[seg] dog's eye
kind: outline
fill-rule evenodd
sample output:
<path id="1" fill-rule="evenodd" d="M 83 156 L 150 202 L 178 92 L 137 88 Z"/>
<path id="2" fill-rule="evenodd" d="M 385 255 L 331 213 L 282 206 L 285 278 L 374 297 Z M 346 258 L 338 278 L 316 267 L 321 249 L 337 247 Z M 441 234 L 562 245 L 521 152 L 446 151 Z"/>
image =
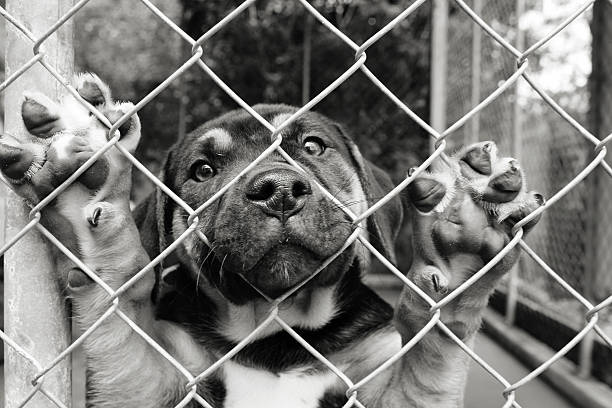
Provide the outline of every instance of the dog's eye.
<path id="1" fill-rule="evenodd" d="M 318 156 L 322 154 L 325 150 L 325 145 L 322 140 L 316 137 L 309 137 L 304 140 L 303 146 L 305 150 L 308 154 Z"/>
<path id="2" fill-rule="evenodd" d="M 204 161 L 200 160 L 193 164 L 191 170 L 191 178 L 199 182 L 207 180 L 216 175 L 216 171 L 211 165 Z"/>

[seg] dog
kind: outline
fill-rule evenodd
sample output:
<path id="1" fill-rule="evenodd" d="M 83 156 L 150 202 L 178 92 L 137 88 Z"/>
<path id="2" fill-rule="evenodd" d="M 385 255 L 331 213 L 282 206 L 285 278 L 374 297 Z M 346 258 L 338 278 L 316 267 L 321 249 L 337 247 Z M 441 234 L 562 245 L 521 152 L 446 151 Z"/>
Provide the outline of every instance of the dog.
<path id="1" fill-rule="evenodd" d="M 245 111 L 232 111 L 200 126 L 175 144 L 167 156 L 160 178 L 174 195 L 157 190 L 130 215 L 128 209 L 129 163 L 112 148 L 93 166 L 47 210 L 68 221 L 69 229 L 51 222 L 49 228 L 72 247 L 113 291 L 132 279 L 136 282 L 118 296 L 118 312 L 108 316 L 84 342 L 88 373 L 88 407 L 199 406 L 188 392 L 186 375 L 198 376 L 197 394 L 214 408 L 275 407 L 332 408 L 346 405 L 352 391 L 343 380 L 358 384 L 356 399 L 366 407 L 461 407 L 469 358 L 445 331 L 434 327 L 388 368 L 371 378 L 367 376 L 400 351 L 431 319 L 430 304 L 406 286 L 395 310 L 362 282 L 370 267 L 372 252 L 395 263 L 395 242 L 406 205 L 411 205 L 414 261 L 406 276 L 436 302 L 455 289 L 493 258 L 511 239 L 513 225 L 545 203 L 542 195 L 529 191 L 517 160 L 500 157 L 493 142 L 474 144 L 436 162 L 366 220 L 356 225 L 348 214 L 360 215 L 394 187 L 388 175 L 366 160 L 341 126 L 321 114 L 306 112 L 281 129 L 281 149 L 299 168 L 275 149 L 246 174 L 242 171 L 277 139 Z M 88 153 L 44 183 L 37 182 L 46 166 L 54 169 L 56 143 L 76 128 L 65 119 L 73 104 L 53 105 L 39 97 L 33 109 L 22 109 L 28 131 L 50 136 L 50 140 L 37 137 L 31 146 L 17 141 L 0 143 L 0 166 L 23 197 L 35 203 L 64 181 L 99 145 L 90 137 Z M 491 270 L 440 310 L 440 318 L 457 338 L 472 347 L 488 297 L 499 280 L 517 260 L 518 249 L 514 248 Z M 75 305 L 75 319 L 84 329 L 95 323 L 112 304 L 106 289 L 89 274 L 72 265 L 62 264 L 57 268 Z M 110 99 L 108 87 L 92 74 L 76 83 L 79 94 L 115 121 L 114 111 L 128 112 Z M 287 105 L 256 105 L 255 111 L 277 128 L 298 110 Z M 136 114 L 119 131 L 131 147 L 141 134 Z M 344 373 L 341 379 L 296 339 L 302 339 Z M 81 110 L 75 114 L 91 135 L 103 126 Z M 175 366 L 143 338 L 144 334 L 188 370 Z M 245 347 L 218 367 L 212 366 L 240 343 Z M 137 273 L 165 252 L 154 273 Z M 114 196 L 110 191 L 114 183 L 124 187 Z M 195 217 L 184 206 L 202 209 Z M 537 216 L 523 227 L 526 231 L 536 224 Z M 93 258 L 91 247 L 104 256 Z M 360 240 L 346 241 L 356 233 Z M 224 194 L 214 197 L 227 184 Z"/>

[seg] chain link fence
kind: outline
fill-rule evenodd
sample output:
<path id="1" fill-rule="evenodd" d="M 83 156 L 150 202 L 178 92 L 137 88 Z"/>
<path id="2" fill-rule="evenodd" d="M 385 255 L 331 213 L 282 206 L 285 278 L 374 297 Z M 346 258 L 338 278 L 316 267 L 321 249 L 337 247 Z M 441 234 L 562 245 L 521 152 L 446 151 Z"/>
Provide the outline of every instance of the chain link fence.
<path id="1" fill-rule="evenodd" d="M 593 159 L 589 140 L 581 135 L 583 129 L 560 117 L 552 106 L 526 83 L 519 81 L 515 92 L 506 92 L 456 134 L 455 143 L 470 142 L 479 138 L 492 139 L 519 158 L 529 177 L 529 182 L 548 196 L 561 189 Z M 522 49 L 525 41 L 538 42 L 537 34 L 562 23 L 573 14 L 576 19 L 571 27 L 552 38 L 552 55 L 546 55 L 546 50 L 530 56 L 535 83 L 544 83 L 539 90 L 549 92 L 577 122 L 587 124 L 592 131 L 595 119 L 588 117 L 589 102 L 597 104 L 586 83 L 589 67 L 583 67 L 576 61 L 591 61 L 590 49 L 599 45 L 590 39 L 591 2 L 569 1 L 550 2 L 526 1 L 522 11 L 517 6 L 520 2 L 509 0 L 487 2 L 473 0 L 467 3 L 503 37 Z M 610 292 L 609 266 L 611 261 L 607 241 L 612 233 L 612 220 L 609 216 L 610 179 L 595 172 L 592 176 L 574 187 L 561 202 L 550 208 L 537 229 L 527 240 L 535 252 L 539 254 L 559 276 L 591 301 L 599 301 Z M 447 116 L 450 125 L 457 120 L 478 100 L 494 91 L 504 79 L 512 76 L 516 66 L 513 56 L 489 36 L 482 37 L 480 27 L 462 13 L 452 13 L 449 22 L 449 59 Z M 564 344 L 559 338 L 559 327 L 565 326 L 568 332 L 578 332 L 583 322 L 582 303 L 548 276 L 542 273 L 538 263 L 524 256 L 512 283 L 501 289 L 504 294 L 516 290 L 505 305 L 499 305 L 499 309 L 513 315 L 509 319 L 555 349 L 560 349 Z M 583 366 L 583 374 L 588 374 L 592 363 L 594 376 L 612 386 L 612 378 L 608 368 L 612 362 L 612 355 L 603 349 L 603 343 L 595 339 L 596 360 L 589 350 L 580 357 L 576 351 L 571 353 L 571 359 Z M 612 309 L 600 313 L 600 325 L 608 334 L 612 333 Z M 562 64 L 559 73 L 546 73 Z M 516 301 L 522 310 L 515 319 Z M 553 3 L 568 14 L 563 14 L 554 9 Z"/>
<path id="2" fill-rule="evenodd" d="M 214 40 L 214 34 L 254 4 L 254 0 L 245 1 L 198 39 L 192 38 L 148 0 L 139 1 L 192 46 L 192 54 L 181 66 L 118 121 L 113 124 L 81 98 L 66 78 L 48 60 L 45 47 L 62 26 L 70 21 L 90 0 L 81 0 L 68 10 L 41 35 L 34 35 L 31 29 L 0 7 L 0 14 L 8 23 L 10 32 L 18 32 L 21 40 L 30 43 L 32 57 L 16 71 L 10 72 L 0 86 L 1 93 L 34 66 L 42 66 L 62 86 L 108 126 L 110 136 L 130 117 L 175 81 L 190 67 L 197 66 L 236 102 L 271 132 L 274 141 L 264 152 L 210 200 L 198 208 L 190 208 L 118 143 L 115 136 L 71 177 L 30 211 L 24 227 L 14 235 L 8 236 L 0 254 L 15 250 L 24 236 L 35 230 L 99 283 L 94 273 L 73 254 L 39 222 L 42 210 L 109 149 L 117 149 L 131 161 L 135 167 L 188 213 L 190 226 L 185 234 L 117 291 L 106 289 L 115 302 L 97 322 L 48 363 L 37 354 L 48 339 L 40 339 L 34 344 L 27 344 L 0 331 L 8 356 L 22 359 L 31 367 L 22 380 L 27 392 L 20 401 L 11 401 L 11 406 L 25 406 L 34 398 L 44 398 L 59 408 L 71 405 L 54 384 L 49 383 L 48 378 L 88 336 L 95 336 L 95 328 L 112 315 L 118 316 L 184 375 L 187 394 L 177 407 L 195 403 L 207 408 L 212 406 L 197 393 L 196 384 L 211 374 L 245 347 L 256 334 L 268 325 L 277 324 L 329 369 L 346 385 L 346 407 L 364 407 L 360 400 L 360 388 L 394 363 L 436 326 L 445 332 L 479 365 L 504 387 L 504 407 L 520 406 L 517 400 L 522 386 L 542 373 L 571 350 L 591 332 L 608 348 L 612 348 L 612 339 L 601 324 L 602 316 L 609 315 L 612 305 L 612 292 L 607 293 L 597 304 L 589 300 L 590 294 L 581 278 L 590 266 L 584 264 L 585 253 L 594 241 L 575 242 L 586 234 L 584 225 L 589 223 L 588 215 L 583 216 L 588 176 L 597 169 L 605 173 L 607 183 L 612 170 L 605 161 L 607 141 L 612 137 L 598 138 L 558 105 L 528 72 L 529 62 L 546 52 L 546 47 L 565 27 L 588 10 L 595 1 L 588 1 L 527 48 L 513 46 L 512 31 L 516 18 L 512 1 L 487 2 L 474 9 L 463 0 L 457 0 L 454 14 L 463 21 L 454 28 L 461 34 L 449 36 L 449 50 L 462 48 L 475 34 L 483 51 L 478 70 L 470 64 L 470 55 L 452 55 L 450 65 L 457 76 L 451 82 L 455 85 L 449 90 L 450 126 L 442 132 L 434 129 L 393 94 L 367 67 L 367 50 L 403 20 L 424 4 L 427 0 L 417 0 L 365 42 L 359 45 L 344 34 L 305 0 L 298 1 L 313 17 L 316 22 L 332 32 L 355 52 L 355 61 L 344 73 L 279 126 L 275 127 L 258 114 L 202 60 L 204 43 Z M 303 113 L 313 108 L 357 72 L 361 72 L 396 104 L 397 108 L 421 126 L 435 141 L 435 152 L 389 194 L 360 216 L 356 216 L 320 186 L 327 198 L 335 202 L 356 224 L 370 216 L 414 179 L 448 149 L 473 137 L 496 140 L 503 150 L 516 150 L 511 125 L 514 121 L 511 89 L 519 82 L 529 86 L 533 95 L 537 94 L 541 111 L 532 109 L 533 118 L 539 125 L 529 127 L 530 120 L 524 121 L 528 134 L 522 142 L 521 156 L 533 183 L 550 197 L 548 203 L 517 224 L 514 237 L 500 253 L 469 280 L 439 302 L 432 300 L 357 233 L 352 233 L 342 249 L 358 240 L 401 281 L 431 306 L 431 320 L 402 350 L 359 382 L 355 383 L 310 345 L 278 316 L 278 306 L 294 291 L 272 301 L 273 308 L 267 319 L 229 352 L 202 373 L 191 373 L 117 308 L 117 298 L 140 277 L 148 273 L 177 247 L 187 234 L 196 234 L 207 243 L 207 238 L 196 229 L 198 215 L 269 154 L 277 151 L 289 163 L 299 169 L 299 165 L 280 147 L 282 130 Z M 581 317 L 579 330 L 550 359 L 518 381 L 511 382 L 456 337 L 440 320 L 441 309 L 481 277 L 515 246 L 521 247 L 531 260 L 529 266 L 520 272 L 520 280 L 547 283 L 535 285 L 542 290 L 534 296 L 539 303 L 544 299 L 571 299 Z M 528 244 L 522 240 L 521 226 L 543 212 L 547 213 Z M 546 112 L 557 112 L 565 121 L 562 131 L 539 119 Z M 467 80 L 471 77 L 486 79 L 474 95 L 475 84 Z M 340 250 L 312 274 L 315 275 L 338 255 Z M 15 308 L 8 308 L 7 313 L 23 313 Z M 544 175 L 557 173 L 556 177 L 547 179 Z M 606 233 L 599 236 L 606 243 Z"/>

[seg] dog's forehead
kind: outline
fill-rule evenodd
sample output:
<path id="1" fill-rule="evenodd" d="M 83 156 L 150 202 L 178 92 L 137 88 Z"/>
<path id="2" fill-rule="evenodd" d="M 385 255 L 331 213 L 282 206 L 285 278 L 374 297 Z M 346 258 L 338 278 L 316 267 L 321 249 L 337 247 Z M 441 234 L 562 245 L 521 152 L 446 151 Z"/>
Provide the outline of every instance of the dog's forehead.
<path id="1" fill-rule="evenodd" d="M 229 112 L 203 124 L 188 135 L 183 140 L 182 145 L 190 151 L 194 152 L 201 151 L 213 152 L 224 155 L 233 152 L 240 152 L 255 146 L 258 152 L 269 146 L 275 141 L 277 134 L 272 132 L 256 118 L 244 110 L 237 110 Z M 328 147 L 332 147 L 343 156 L 350 157 L 349 148 L 350 142 L 336 122 L 317 112 L 305 112 L 297 117 L 293 118 L 289 124 L 282 126 L 288 120 L 299 110 L 295 107 L 284 105 L 257 105 L 253 108 L 261 117 L 275 128 L 283 126 L 280 134 L 283 138 L 282 146 L 288 154 L 293 155 L 296 151 L 297 146 L 310 136 L 321 138 Z"/>
<path id="2" fill-rule="evenodd" d="M 225 129 L 216 127 L 209 130 L 204 131 L 204 133 L 198 137 L 198 142 L 203 145 L 209 145 L 213 149 L 217 151 L 226 151 L 230 149 L 232 145 L 232 137 L 230 133 Z"/>

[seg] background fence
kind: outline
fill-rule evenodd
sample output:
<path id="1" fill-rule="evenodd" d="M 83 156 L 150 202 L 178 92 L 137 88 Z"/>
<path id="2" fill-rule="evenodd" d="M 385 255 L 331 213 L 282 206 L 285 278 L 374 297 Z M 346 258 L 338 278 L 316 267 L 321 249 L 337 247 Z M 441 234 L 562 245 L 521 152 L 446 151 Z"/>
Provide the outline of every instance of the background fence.
<path id="1" fill-rule="evenodd" d="M 587 16 L 595 2 L 599 13 L 610 13 L 608 1 L 586 1 L 566 13 L 534 39 L 517 29 L 524 13 L 514 1 L 456 1 L 449 11 L 445 0 L 428 1 L 421 0 L 385 8 L 384 22 L 350 29 L 327 18 L 327 8 L 342 9 L 341 16 L 350 15 L 352 2 L 264 2 L 263 8 L 288 3 L 286 12 L 307 16 L 296 24 L 330 35 L 355 57 L 353 61 L 327 81 L 321 89 L 304 88 L 315 96 L 300 109 L 300 113 L 326 103 L 343 83 L 356 79 L 372 88 L 391 105 L 383 119 L 406 123 L 406 130 L 417 126 L 442 145 L 428 158 L 436 157 L 457 144 L 477 139 L 494 139 L 502 149 L 520 157 L 533 187 L 550 196 L 541 224 L 525 244 L 520 231 L 506 249 L 519 244 L 528 254 L 505 292 L 511 294 L 518 287 L 519 300 L 541 313 L 563 310 L 575 331 L 557 347 L 557 355 L 514 384 L 468 349 L 468 353 L 505 388 L 505 406 L 518 406 L 521 386 L 540 374 L 592 332 L 593 341 L 608 351 L 612 346 L 608 321 L 612 302 L 606 243 L 610 234 L 606 214 L 612 169 L 604 162 L 610 122 L 595 126 L 584 111 L 563 110 L 538 82 L 541 77 L 531 73 L 568 23 Z M 41 295 L 23 290 L 38 279 L 47 279 L 41 290 L 51 299 L 61 299 L 48 279 L 52 276 L 45 258 L 39 268 L 32 267 L 27 256 L 44 248 L 34 230 L 50 236 L 38 222 L 38 211 L 24 211 L 20 200 L 12 195 L 7 210 L 9 225 L 5 244 L 0 250 L 5 256 L 7 287 L 6 332 L 0 332 L 6 350 L 7 406 L 68 406 L 70 398 L 66 387 L 70 354 L 83 338 L 68 347 L 68 337 L 62 328 L 61 303 L 53 309 L 35 308 L 17 307 L 16 301 L 28 302 Z M 50 95 L 75 90 L 67 86 L 71 63 L 70 24 L 90 0 L 81 0 L 73 6 L 70 1 L 9 2 L 0 11 L 7 24 L 7 76 L 0 86 L 8 104 L 16 102 L 24 88 L 46 89 Z M 403 94 L 379 79 L 383 75 L 369 69 L 368 56 L 380 51 L 375 47 L 390 38 L 401 41 L 397 31 L 433 4 L 438 29 L 431 54 L 436 56 L 446 49 L 446 58 L 433 59 L 432 128 L 418 115 L 420 106 L 412 110 Z M 178 34 L 178 42 L 165 45 L 182 46 L 180 70 L 164 72 L 168 80 L 161 82 L 136 106 L 137 110 L 154 103 L 162 91 L 190 83 L 190 66 L 219 87 L 214 89 L 249 111 L 275 135 L 280 131 L 255 114 L 241 97 L 242 93 L 218 77 L 214 63 L 206 63 L 202 47 L 215 42 L 218 30 L 231 28 L 236 19 L 245 18 L 256 27 L 259 19 L 254 1 L 241 2 L 227 17 L 207 15 L 207 32 L 194 37 L 177 26 L 169 16 L 172 10 L 161 10 L 148 0 L 140 0 L 141 5 L 160 19 L 158 24 Z M 321 356 L 316 355 L 347 384 L 347 406 L 359 405 L 359 388 Z M 19 112 L 6 108 L 6 129 L 20 134 Z M 437 303 L 424 296 L 434 309 L 430 326 L 444 327 L 437 312 L 450 298 Z M 357 28 L 367 33 L 359 43 L 343 33 Z M 395 267 L 379 259 L 404 284 L 416 289 Z M 192 390 L 180 406 L 193 401 L 209 406 Z M 154 183 L 164 187 L 136 160 L 137 168 Z M 103 43 L 108 50 L 121 46 L 120 37 Z M 401 181 L 403 188 L 426 167 L 422 164 L 414 175 Z M 281 323 L 273 313 L 263 324 Z M 55 322 L 53 327 L 41 328 L 42 321 Z M 543 7 L 544 3 L 534 1 L 526 6 Z M 262 81 L 275 82 L 275 76 L 269 75 Z M 553 328 L 550 334 L 555 337 L 562 328 Z M 389 153 L 378 146 L 379 157 Z M 386 201 L 382 199 L 365 217 Z M 297 334 L 284 327 L 298 342 Z M 428 36 L 420 40 L 429 47 Z M 193 216 L 203 208 L 189 210 Z M 435 107 L 445 107 L 443 116 Z M 186 374 L 186 384 L 195 378 Z M 602 110 L 609 100 L 601 99 Z M 59 334 L 52 343 L 45 340 Z M 136 48 L 135 53 L 152 51 Z M 458 295 L 463 287 L 447 296 Z M 415 340 L 427 335 L 424 330 Z M 185 122 L 190 113 L 183 111 Z M 50 196 L 59 194 L 64 185 Z M 114 142 L 105 147 L 115 149 Z M 204 116 L 212 113 L 207 107 Z M 447 40 L 439 39 L 444 32 Z"/>
<path id="2" fill-rule="evenodd" d="M 506 92 L 456 134 L 451 143 L 466 143 L 479 139 L 492 139 L 519 158 L 529 177 L 530 184 L 549 196 L 559 190 L 593 159 L 589 143 L 574 126 L 564 120 L 536 93 L 524 82 L 519 81 L 514 92 Z M 610 193 L 612 186 L 610 178 L 596 169 L 593 174 L 577 186 L 560 202 L 548 210 L 540 225 L 527 240 L 533 249 L 567 282 L 593 302 L 603 300 L 612 290 L 612 255 L 609 249 L 612 226 Z M 602 20 L 592 19 L 592 10 L 585 10 L 567 29 L 555 36 L 546 50 L 535 54 L 529 60 L 535 81 L 559 102 L 572 117 L 600 137 L 605 137 L 610 131 L 609 113 L 597 114 L 600 105 L 606 106 L 601 94 L 610 92 L 605 72 L 598 74 L 602 61 L 597 60 L 598 54 L 610 55 L 609 44 L 602 29 L 609 6 L 597 5 L 596 16 Z M 495 90 L 501 81 L 511 76 L 517 67 L 514 58 L 455 7 L 451 12 L 448 27 L 448 96 L 446 110 L 449 126 L 457 120 L 478 101 Z M 507 298 L 505 303 L 499 299 L 494 304 L 507 315 L 509 319 L 558 351 L 569 334 L 579 332 L 583 319 L 580 302 L 541 271 L 537 263 L 525 256 L 516 273 L 510 275 L 512 281 L 500 290 Z M 520 49 L 535 41 L 587 4 L 579 1 L 485 1 L 475 0 L 467 3 L 498 32 Z M 582 344 L 583 353 L 573 352 L 569 356 L 582 366 L 582 375 L 594 374 L 612 386 L 612 354 L 597 338 L 590 338 Z M 600 323 L 605 330 L 612 332 L 612 310 L 600 314 Z M 591 86 L 586 85 L 591 69 L 591 49 L 594 56 Z M 592 40 L 589 28 L 592 20 L 594 35 Z M 517 306 L 521 311 L 515 320 Z"/>

